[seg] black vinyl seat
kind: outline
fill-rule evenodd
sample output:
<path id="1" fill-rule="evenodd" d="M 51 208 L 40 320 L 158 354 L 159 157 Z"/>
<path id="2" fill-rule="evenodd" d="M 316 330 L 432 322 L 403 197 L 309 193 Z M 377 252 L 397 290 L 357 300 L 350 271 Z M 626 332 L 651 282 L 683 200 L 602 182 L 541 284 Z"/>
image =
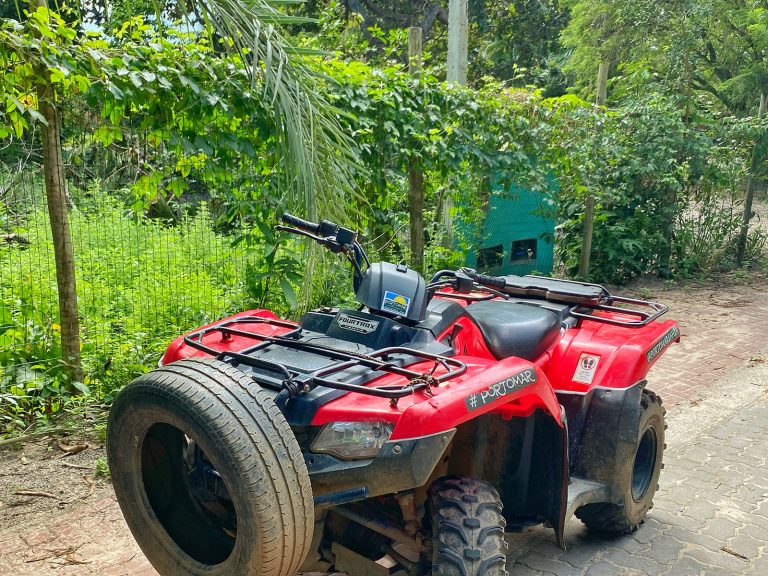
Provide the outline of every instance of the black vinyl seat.
<path id="1" fill-rule="evenodd" d="M 505 301 L 484 301 L 472 304 L 465 309 L 467 313 L 479 327 L 492 354 L 498 359 L 516 356 L 530 361 L 534 360 L 550 347 L 559 334 L 561 322 L 556 313 L 538 306 Z"/>

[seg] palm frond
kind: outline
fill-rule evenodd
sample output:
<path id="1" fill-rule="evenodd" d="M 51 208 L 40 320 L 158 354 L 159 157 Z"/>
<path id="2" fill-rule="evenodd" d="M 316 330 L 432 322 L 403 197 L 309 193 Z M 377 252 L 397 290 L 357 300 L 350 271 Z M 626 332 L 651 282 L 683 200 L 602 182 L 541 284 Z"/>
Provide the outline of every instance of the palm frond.
<path id="1" fill-rule="evenodd" d="M 277 10 L 274 5 L 286 0 L 188 0 L 218 33 L 232 40 L 234 47 L 251 66 L 251 84 L 263 83 L 263 98 L 273 109 L 278 141 L 284 161 L 286 190 L 292 204 L 302 203 L 307 217 L 315 219 L 320 211 L 325 215 L 340 216 L 339 210 L 344 205 L 338 200 L 341 195 L 354 194 L 353 175 L 360 168 L 355 142 L 342 129 L 337 118 L 344 113 L 326 101 L 319 89 L 319 79 L 302 60 L 299 54 L 282 33 L 278 24 L 299 22 Z"/>

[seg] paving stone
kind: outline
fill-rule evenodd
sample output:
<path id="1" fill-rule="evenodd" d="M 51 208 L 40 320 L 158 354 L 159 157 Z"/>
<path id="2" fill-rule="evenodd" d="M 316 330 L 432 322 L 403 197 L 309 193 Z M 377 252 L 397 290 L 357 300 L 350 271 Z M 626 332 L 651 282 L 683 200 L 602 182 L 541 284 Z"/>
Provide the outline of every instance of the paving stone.
<path id="1" fill-rule="evenodd" d="M 702 530 L 701 535 L 710 536 L 718 540 L 725 541 L 737 534 L 737 529 L 743 526 L 743 523 L 739 522 L 720 516 L 715 518 L 708 522 L 706 527 Z"/>
<path id="2" fill-rule="evenodd" d="M 687 546 L 671 537 L 662 537 L 653 543 L 653 546 L 645 552 L 645 556 L 652 559 L 660 564 L 666 565 L 670 565 L 678 560 L 682 552 Z"/>
<path id="3" fill-rule="evenodd" d="M 767 523 L 768 523 L 768 519 L 763 519 L 758 516 L 753 516 L 746 525 L 739 529 L 739 535 L 749 535 L 765 544 L 768 539 L 768 530 L 765 525 L 760 524 L 760 519 Z"/>
<path id="4" fill-rule="evenodd" d="M 629 569 L 623 569 L 614 565 L 614 564 L 607 562 L 600 562 L 600 563 L 588 566 L 585 574 L 588 576 L 629 576 Z"/>
<path id="5" fill-rule="evenodd" d="M 685 554 L 681 559 L 670 568 L 663 572 L 663 576 L 700 576 L 704 574 L 707 566 L 701 563 L 695 559 Z"/>
<path id="6" fill-rule="evenodd" d="M 660 532 L 665 526 L 656 516 L 655 510 L 651 510 L 646 520 L 630 537 L 639 543 L 646 544 L 659 536 Z"/>
<path id="7" fill-rule="evenodd" d="M 666 536 L 670 536 L 675 538 L 682 542 L 693 544 L 711 551 L 718 551 L 724 543 L 723 541 L 697 533 L 675 527 L 671 527 L 665 533 Z"/>
<path id="8" fill-rule="evenodd" d="M 682 515 L 668 512 L 660 507 L 661 503 L 657 503 L 653 510 L 651 512 L 656 520 L 658 520 L 665 529 L 669 527 L 676 527 L 695 532 L 704 528 L 704 522 Z"/>
<path id="9" fill-rule="evenodd" d="M 638 571 L 642 571 L 648 574 L 660 574 L 664 569 L 663 565 L 657 562 L 653 559 L 647 556 L 643 556 L 638 554 L 632 554 L 620 549 L 610 549 L 602 556 L 602 560 L 607 560 L 620 567 L 633 569 Z"/>
<path id="10" fill-rule="evenodd" d="M 542 571 L 534 570 L 528 567 L 518 563 L 511 565 L 508 562 L 507 569 L 509 573 L 515 576 L 540 576 L 544 574 Z"/>
<path id="11" fill-rule="evenodd" d="M 747 558 L 753 558 L 757 556 L 760 548 L 766 544 L 765 533 L 758 540 L 749 534 L 741 533 L 740 535 L 729 540 L 727 548 Z"/>
<path id="12" fill-rule="evenodd" d="M 518 559 L 518 563 L 535 570 L 552 573 L 558 576 L 581 576 L 581 570 L 572 566 L 566 562 L 561 561 L 542 556 L 536 553 L 531 553 L 522 558 Z"/>
<path id="13" fill-rule="evenodd" d="M 743 560 L 721 550 L 714 551 L 698 546 L 690 546 L 683 554 L 690 556 L 704 564 L 710 566 L 715 566 L 732 571 L 737 573 L 743 570 L 748 564 Z"/>

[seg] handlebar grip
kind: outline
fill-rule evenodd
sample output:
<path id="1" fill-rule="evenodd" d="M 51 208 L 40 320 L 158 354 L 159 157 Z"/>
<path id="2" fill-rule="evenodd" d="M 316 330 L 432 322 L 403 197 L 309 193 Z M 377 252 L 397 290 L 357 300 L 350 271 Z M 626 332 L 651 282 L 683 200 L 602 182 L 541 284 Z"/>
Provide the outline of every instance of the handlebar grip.
<path id="1" fill-rule="evenodd" d="M 466 268 L 462 268 L 461 270 L 476 282 L 488 287 L 498 289 L 502 289 L 506 287 L 506 281 L 502 278 L 480 274 L 474 270 Z"/>
<path id="2" fill-rule="evenodd" d="M 305 230 L 315 234 L 319 231 L 319 224 L 304 220 L 287 212 L 282 215 L 281 219 L 286 223 L 297 228 Z"/>
<path id="3" fill-rule="evenodd" d="M 490 276 L 479 274 L 477 274 L 475 280 L 479 283 L 489 287 L 494 288 L 502 289 L 506 287 L 506 281 L 502 278 Z"/>

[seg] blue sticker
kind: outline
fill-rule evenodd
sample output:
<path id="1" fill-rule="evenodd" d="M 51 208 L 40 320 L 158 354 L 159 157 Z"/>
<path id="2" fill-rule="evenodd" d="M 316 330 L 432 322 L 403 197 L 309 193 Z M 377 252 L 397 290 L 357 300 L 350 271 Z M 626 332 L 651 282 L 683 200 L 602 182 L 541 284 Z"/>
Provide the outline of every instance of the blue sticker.
<path id="1" fill-rule="evenodd" d="M 384 297 L 381 308 L 382 311 L 388 312 L 396 315 L 403 316 L 407 315 L 411 299 L 407 297 L 390 291 L 386 291 Z"/>

